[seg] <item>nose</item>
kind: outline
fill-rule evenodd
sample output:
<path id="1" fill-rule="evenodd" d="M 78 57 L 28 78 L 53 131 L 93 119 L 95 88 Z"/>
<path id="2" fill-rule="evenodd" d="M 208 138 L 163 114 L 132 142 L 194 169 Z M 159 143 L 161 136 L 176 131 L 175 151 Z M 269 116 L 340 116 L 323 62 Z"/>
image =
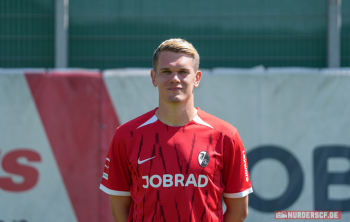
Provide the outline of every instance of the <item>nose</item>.
<path id="1" fill-rule="evenodd" d="M 178 72 L 174 71 L 171 76 L 171 80 L 169 81 L 176 83 L 180 82 L 179 76 Z"/>

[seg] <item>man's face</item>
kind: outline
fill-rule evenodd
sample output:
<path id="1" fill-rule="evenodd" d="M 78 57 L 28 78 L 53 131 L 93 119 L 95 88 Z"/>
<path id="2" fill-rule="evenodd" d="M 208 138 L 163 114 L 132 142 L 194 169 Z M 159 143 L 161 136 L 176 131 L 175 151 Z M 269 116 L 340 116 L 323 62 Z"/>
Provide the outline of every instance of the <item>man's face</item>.
<path id="1" fill-rule="evenodd" d="M 151 71 L 152 82 L 155 87 L 159 86 L 158 87 L 160 100 L 166 103 L 184 103 L 193 97 L 193 88 L 198 87 L 201 77 L 201 71 L 195 71 L 193 64 L 193 58 L 185 53 L 177 53 L 164 51 L 160 53 L 158 61 L 158 65 L 156 69 Z"/>

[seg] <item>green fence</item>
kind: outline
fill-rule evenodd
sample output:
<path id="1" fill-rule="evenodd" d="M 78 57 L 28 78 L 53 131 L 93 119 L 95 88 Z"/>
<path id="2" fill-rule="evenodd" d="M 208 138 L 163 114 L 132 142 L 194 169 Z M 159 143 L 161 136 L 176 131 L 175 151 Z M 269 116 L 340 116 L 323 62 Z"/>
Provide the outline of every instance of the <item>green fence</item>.
<path id="1" fill-rule="evenodd" d="M 243 1 L 221 0 L 214 1 L 204 0 L 185 0 L 171 1 L 149 0 L 102 0 L 98 1 L 90 0 L 81 1 L 75 0 L 69 0 L 69 67 L 98 68 L 103 69 L 125 67 L 151 67 L 151 57 L 154 50 L 163 40 L 174 37 L 184 38 L 194 44 L 201 56 L 201 68 L 224 67 L 250 67 L 261 65 L 268 67 L 284 66 L 327 67 L 327 0 L 247 0 Z M 55 1 L 33 0 L 0 0 L 0 67 L 54 67 L 54 11 Z M 341 66 L 350 66 L 350 0 L 342 0 L 342 7 L 343 21 L 342 28 Z"/>
<path id="2" fill-rule="evenodd" d="M 342 21 L 341 40 L 341 66 L 346 67 L 350 67 L 350 0 L 343 0 L 342 3 Z"/>
<path id="3" fill-rule="evenodd" d="M 54 16 L 55 10 L 54 5 L 54 1 L 36 0 L 0 0 L 0 67 L 54 67 Z"/>

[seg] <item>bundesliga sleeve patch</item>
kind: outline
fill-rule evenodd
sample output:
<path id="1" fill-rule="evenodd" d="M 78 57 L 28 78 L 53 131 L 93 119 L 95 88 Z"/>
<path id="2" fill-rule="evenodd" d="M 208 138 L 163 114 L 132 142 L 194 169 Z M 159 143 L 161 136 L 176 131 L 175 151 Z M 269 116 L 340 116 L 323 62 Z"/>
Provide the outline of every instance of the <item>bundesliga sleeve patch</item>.
<path id="1" fill-rule="evenodd" d="M 105 164 L 105 169 L 103 173 L 103 178 L 107 180 L 108 180 L 108 176 L 110 164 L 110 160 L 107 156 Z"/>

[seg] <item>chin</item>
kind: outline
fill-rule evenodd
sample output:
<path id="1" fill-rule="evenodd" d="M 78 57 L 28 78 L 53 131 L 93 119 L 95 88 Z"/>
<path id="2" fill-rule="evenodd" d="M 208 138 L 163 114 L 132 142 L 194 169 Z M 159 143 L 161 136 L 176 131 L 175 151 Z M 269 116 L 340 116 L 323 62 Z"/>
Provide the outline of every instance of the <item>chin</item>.
<path id="1" fill-rule="evenodd" d="M 170 98 L 169 97 L 168 102 L 173 103 L 178 103 L 182 102 L 182 100 L 178 98 Z"/>
<path id="2" fill-rule="evenodd" d="M 173 103 L 180 103 L 184 101 L 184 99 L 180 97 L 176 96 L 177 97 L 168 97 L 167 100 L 168 102 Z"/>

